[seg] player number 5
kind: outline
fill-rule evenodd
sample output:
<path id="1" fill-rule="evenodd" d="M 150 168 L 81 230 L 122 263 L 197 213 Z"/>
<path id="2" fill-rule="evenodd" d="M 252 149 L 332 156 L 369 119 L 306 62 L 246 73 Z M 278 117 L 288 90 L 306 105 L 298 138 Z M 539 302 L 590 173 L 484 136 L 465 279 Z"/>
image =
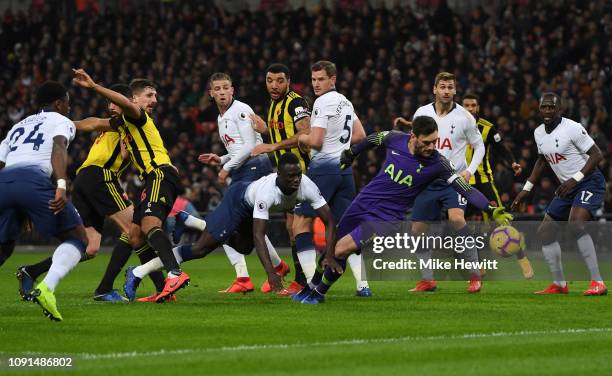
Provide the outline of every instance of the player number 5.
<path id="1" fill-rule="evenodd" d="M 352 115 L 346 115 L 344 126 L 343 130 L 347 131 L 346 137 L 342 136 L 340 137 L 339 141 L 344 144 L 345 143 L 346 143 L 350 140 L 351 132 L 351 128 L 349 125 L 350 122 L 352 117 L 350 116 Z"/>

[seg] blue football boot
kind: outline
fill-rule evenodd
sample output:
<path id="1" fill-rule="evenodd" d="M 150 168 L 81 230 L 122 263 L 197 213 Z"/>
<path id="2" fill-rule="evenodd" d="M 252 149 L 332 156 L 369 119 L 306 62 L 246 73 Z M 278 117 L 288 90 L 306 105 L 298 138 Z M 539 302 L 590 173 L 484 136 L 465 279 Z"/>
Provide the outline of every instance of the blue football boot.
<path id="1" fill-rule="evenodd" d="M 321 294 L 317 291 L 316 290 L 312 290 L 310 294 L 300 302 L 303 304 L 317 304 L 324 303 L 325 301 L 325 296 Z"/>
<path id="2" fill-rule="evenodd" d="M 23 301 L 31 301 L 32 299 L 30 294 L 34 287 L 35 279 L 30 276 L 27 272 L 25 266 L 20 266 L 17 270 L 15 274 L 19 284 L 19 293 Z"/>
<path id="3" fill-rule="evenodd" d="M 372 292 L 370 288 L 368 287 L 363 287 L 358 289 L 357 288 L 356 295 L 358 297 L 370 297 L 372 296 Z"/>
<path id="4" fill-rule="evenodd" d="M 127 298 L 121 295 L 117 289 L 114 289 L 109 292 L 102 294 L 95 295 L 93 299 L 96 301 L 113 302 L 127 302 L 128 300 Z"/>
<path id="5" fill-rule="evenodd" d="M 125 274 L 125 281 L 123 289 L 126 296 L 130 301 L 134 301 L 136 297 L 136 290 L 138 286 L 141 281 L 141 279 L 137 277 L 133 274 L 133 269 L 136 267 L 134 266 L 127 268 Z"/>

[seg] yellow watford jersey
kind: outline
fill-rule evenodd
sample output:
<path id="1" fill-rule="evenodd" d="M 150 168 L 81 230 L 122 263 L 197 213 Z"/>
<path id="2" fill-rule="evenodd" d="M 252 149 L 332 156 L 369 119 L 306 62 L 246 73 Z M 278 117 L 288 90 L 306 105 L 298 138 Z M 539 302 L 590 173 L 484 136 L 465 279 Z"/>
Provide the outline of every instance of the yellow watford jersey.
<path id="1" fill-rule="evenodd" d="M 494 125 L 488 121 L 480 117 L 477 122 L 477 126 L 482 135 L 483 140 L 485 147 L 485 154 L 481 163 L 478 167 L 474 175 L 471 176 L 469 183 L 471 184 L 493 182 L 493 175 L 490 161 L 491 155 L 491 150 L 493 146 L 493 143 L 501 143 L 501 136 Z M 473 156 L 473 149 L 471 145 L 468 145 L 466 153 L 466 158 L 468 165 L 471 161 Z"/>
<path id="2" fill-rule="evenodd" d="M 112 128 L 119 131 L 124 142 L 130 154 L 131 161 L 138 170 L 142 178 L 153 170 L 163 165 L 171 165 L 171 162 L 160 135 L 151 117 L 143 110 L 141 110 L 141 116 L 137 119 L 133 119 L 124 115 L 120 118 L 113 118 L 110 123 Z"/>
<path id="3" fill-rule="evenodd" d="M 86 167 L 95 166 L 110 170 L 118 175 L 120 175 L 129 164 L 129 160 L 124 160 L 121 154 L 120 135 L 118 132 L 109 131 L 100 133 L 92 145 L 87 158 L 79 168 L 77 172 Z"/>
<path id="4" fill-rule="evenodd" d="M 307 103 L 300 95 L 290 90 L 287 95 L 277 100 L 272 100 L 269 107 L 267 121 L 270 138 L 271 143 L 276 143 L 293 137 L 298 131 L 295 126 L 295 123 L 304 118 L 310 116 L 310 111 Z M 295 147 L 290 151 L 298 157 L 303 171 L 306 171 L 310 160 L 308 154 Z M 278 150 L 274 152 L 275 159 L 277 163 L 281 155 L 289 150 Z"/>

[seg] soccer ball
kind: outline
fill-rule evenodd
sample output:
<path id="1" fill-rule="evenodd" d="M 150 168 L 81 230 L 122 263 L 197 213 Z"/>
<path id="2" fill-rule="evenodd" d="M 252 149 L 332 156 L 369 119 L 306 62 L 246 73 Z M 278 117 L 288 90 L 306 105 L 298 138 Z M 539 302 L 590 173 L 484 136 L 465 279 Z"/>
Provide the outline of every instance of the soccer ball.
<path id="1" fill-rule="evenodd" d="M 499 226 L 492 231 L 489 241 L 490 249 L 498 255 L 502 257 L 509 257 L 518 253 L 521 249 L 521 233 L 515 228 L 511 226 Z"/>

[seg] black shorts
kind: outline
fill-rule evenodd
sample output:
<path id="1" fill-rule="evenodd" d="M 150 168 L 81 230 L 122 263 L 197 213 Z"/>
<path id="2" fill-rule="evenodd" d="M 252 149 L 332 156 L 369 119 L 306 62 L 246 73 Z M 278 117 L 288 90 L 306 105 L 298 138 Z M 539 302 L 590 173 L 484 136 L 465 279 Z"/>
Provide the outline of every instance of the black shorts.
<path id="1" fill-rule="evenodd" d="M 502 202 L 497 189 L 493 181 L 485 183 L 480 183 L 472 184 L 472 186 L 480 191 L 487 199 L 491 205 L 496 206 L 502 206 Z M 465 215 L 466 218 L 472 216 L 481 214 L 481 212 L 475 207 L 469 204 L 468 204 Z"/>
<path id="2" fill-rule="evenodd" d="M 181 183 L 177 172 L 175 168 L 168 165 L 164 165 L 148 173 L 145 178 L 145 185 L 141 195 L 141 201 L 135 209 L 133 223 L 140 225 L 142 220 L 146 216 L 153 216 L 159 218 L 164 223 L 166 218 L 171 211 L 178 194 L 179 188 Z"/>
<path id="3" fill-rule="evenodd" d="M 132 204 L 123 190 L 120 185 L 116 173 L 110 170 L 97 166 L 89 166 L 80 170 L 75 179 L 72 186 L 72 202 L 82 218 L 85 227 L 94 227 L 95 230 L 102 233 L 105 218 L 127 208 Z"/>

